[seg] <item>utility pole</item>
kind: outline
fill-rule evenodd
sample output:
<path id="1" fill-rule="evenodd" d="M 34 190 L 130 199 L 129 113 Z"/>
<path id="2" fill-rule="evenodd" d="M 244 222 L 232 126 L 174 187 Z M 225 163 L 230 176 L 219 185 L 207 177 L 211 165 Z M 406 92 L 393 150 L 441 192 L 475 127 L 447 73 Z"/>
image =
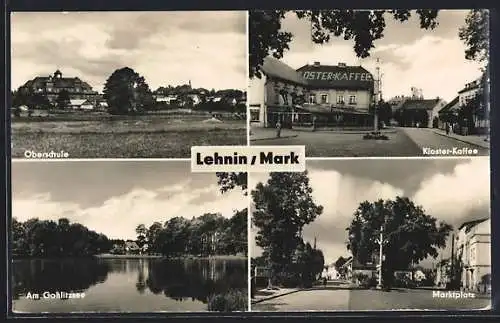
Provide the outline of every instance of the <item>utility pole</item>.
<path id="1" fill-rule="evenodd" d="M 377 288 L 381 289 L 382 287 L 382 273 L 383 253 L 383 244 L 384 240 L 383 233 L 383 224 L 380 228 L 380 232 L 379 237 L 376 242 L 379 244 L 379 255 L 378 282 Z"/>
<path id="2" fill-rule="evenodd" d="M 378 115 L 377 110 L 378 112 L 378 106 L 380 98 L 380 75 L 379 58 L 377 58 L 377 64 L 376 69 L 377 75 L 377 79 L 376 81 L 377 87 L 375 95 L 374 115 L 374 132 L 377 132 L 378 130 Z"/>
<path id="3" fill-rule="evenodd" d="M 454 267 L 455 260 L 454 257 L 454 247 L 455 235 L 453 232 L 452 237 L 452 242 L 451 253 L 451 257 L 450 262 L 451 260 L 450 267 L 450 281 L 452 284 L 455 278 Z M 454 288 L 454 287 L 455 286 L 451 287 Z"/>

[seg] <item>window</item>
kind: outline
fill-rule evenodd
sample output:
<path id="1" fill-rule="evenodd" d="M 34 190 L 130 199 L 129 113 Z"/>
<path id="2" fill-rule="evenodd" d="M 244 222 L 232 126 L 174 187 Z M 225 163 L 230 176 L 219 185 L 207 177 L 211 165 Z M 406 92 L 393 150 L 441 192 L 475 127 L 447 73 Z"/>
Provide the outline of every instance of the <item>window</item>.
<path id="1" fill-rule="evenodd" d="M 316 98 L 315 94 L 310 94 L 309 97 L 309 103 L 311 104 L 315 104 L 316 102 Z"/>
<path id="2" fill-rule="evenodd" d="M 350 95 L 349 98 L 349 104 L 356 104 L 356 96 L 354 95 Z"/>
<path id="3" fill-rule="evenodd" d="M 328 94 L 321 94 L 321 104 L 327 104 L 328 102 Z"/>
<path id="4" fill-rule="evenodd" d="M 250 121 L 253 122 L 258 122 L 260 118 L 260 114 L 258 109 L 251 109 L 250 112 L 250 119 L 251 117 Z"/>
<path id="5" fill-rule="evenodd" d="M 340 104 L 344 104 L 344 96 L 342 95 L 338 95 L 337 99 L 337 103 Z"/>

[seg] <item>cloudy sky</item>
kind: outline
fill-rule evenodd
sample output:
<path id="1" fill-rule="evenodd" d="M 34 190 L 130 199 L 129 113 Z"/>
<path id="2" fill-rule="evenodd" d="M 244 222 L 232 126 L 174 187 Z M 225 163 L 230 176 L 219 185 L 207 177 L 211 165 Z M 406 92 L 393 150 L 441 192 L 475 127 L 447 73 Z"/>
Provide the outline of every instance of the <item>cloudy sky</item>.
<path id="1" fill-rule="evenodd" d="M 22 221 L 35 217 L 45 220 L 57 220 L 63 217 L 82 224 L 93 230 L 106 234 L 109 238 L 135 238 L 135 227 L 139 224 L 151 225 L 155 221 L 164 222 L 172 217 L 181 216 L 189 219 L 210 212 L 219 212 L 226 217 L 231 217 L 235 211 L 247 208 L 248 202 L 241 191 L 235 190 L 222 195 L 219 191 L 215 174 L 197 173 L 190 173 L 190 163 L 185 161 L 108 161 L 18 162 L 14 161 L 12 167 L 13 216 Z"/>
<path id="2" fill-rule="evenodd" d="M 312 243 L 317 236 L 317 247 L 323 250 L 327 263 L 333 262 L 340 256 L 349 256 L 345 245 L 347 238 L 345 229 L 349 226 L 353 214 L 359 203 L 366 200 L 371 201 L 393 198 L 397 196 L 407 196 L 417 204 L 423 206 L 427 213 L 452 225 L 456 228 L 464 221 L 488 217 L 490 208 L 489 158 L 480 157 L 473 159 L 460 159 L 360 160 L 332 160 L 328 161 L 308 160 L 307 167 L 315 201 L 324 207 L 324 212 L 311 224 L 304 228 L 304 239 Z M 266 182 L 268 174 L 252 174 L 249 187 L 254 187 L 259 182 Z M 253 255 L 259 255 L 261 251 L 252 238 L 251 246 Z M 443 251 L 443 257 L 449 257 L 449 249 Z M 424 261 L 423 265 L 428 265 L 430 261 Z M 255 228 L 252 228 L 252 237 L 255 233 Z"/>
<path id="3" fill-rule="evenodd" d="M 62 13 L 40 12 L 16 12 L 11 15 L 12 71 L 12 88 L 16 89 L 34 76 L 48 76 L 58 69 L 62 70 L 63 76 L 78 77 L 92 85 L 96 90 L 101 91 L 106 80 L 115 69 L 127 66 L 144 76 L 151 88 L 155 89 L 162 85 L 174 85 L 187 84 L 190 79 L 194 87 L 224 89 L 231 88 L 246 89 L 247 62 L 246 11 L 223 12 L 78 12 Z"/>
<path id="4" fill-rule="evenodd" d="M 294 36 L 289 49 L 282 61 L 295 68 L 318 61 L 326 65 L 335 65 L 339 62 L 343 62 L 349 65 L 362 65 L 375 75 L 375 62 L 379 57 L 382 76 L 382 89 L 384 98 L 389 99 L 397 95 L 411 95 L 411 87 L 421 88 L 425 98 L 434 98 L 438 96 L 449 102 L 456 96 L 458 91 L 464 87 L 465 83 L 472 81 L 480 76 L 480 66 L 476 63 L 465 60 L 465 46 L 458 36 L 459 27 L 464 26 L 467 10 L 440 10 L 438 17 L 439 24 L 436 29 L 429 31 L 420 29 L 418 17 L 415 12 L 408 22 L 400 24 L 387 15 L 386 20 L 387 25 L 383 38 L 375 42 L 375 47 L 371 51 L 371 56 L 366 59 L 358 59 L 355 54 L 352 40 L 346 41 L 341 38 L 333 38 L 328 44 L 322 45 L 313 44 L 310 37 L 311 27 L 307 21 L 298 20 L 294 14 L 289 14 L 282 24 L 282 29 L 291 32 Z"/>

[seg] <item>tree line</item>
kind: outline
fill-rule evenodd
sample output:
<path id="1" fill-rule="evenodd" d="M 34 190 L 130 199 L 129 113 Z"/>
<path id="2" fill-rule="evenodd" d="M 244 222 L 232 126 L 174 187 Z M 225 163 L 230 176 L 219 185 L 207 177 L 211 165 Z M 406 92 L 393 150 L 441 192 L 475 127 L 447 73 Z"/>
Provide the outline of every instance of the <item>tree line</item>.
<path id="1" fill-rule="evenodd" d="M 136 241 L 138 246 L 144 253 L 153 254 L 158 254 L 169 257 L 174 257 L 186 255 L 202 256 L 217 255 L 226 255 L 247 254 L 247 209 L 238 211 L 230 218 L 225 218 L 219 213 L 206 213 L 201 216 L 190 219 L 179 217 L 175 217 L 163 223 L 155 222 L 148 227 L 143 224 L 138 225 L 136 229 L 137 237 Z M 123 247 L 124 241 L 115 245 L 115 253 L 120 253 L 124 252 Z"/>
<path id="2" fill-rule="evenodd" d="M 233 105 L 227 102 L 234 99 L 238 101 L 245 97 L 246 93 L 240 90 L 234 89 L 218 90 L 192 89 L 190 85 L 186 85 L 159 87 L 156 91 L 152 91 L 149 86 L 144 77 L 139 74 L 129 67 L 125 67 L 116 70 L 109 76 L 105 83 L 103 91 L 103 98 L 108 105 L 108 112 L 112 114 L 122 115 L 127 114 L 139 114 L 154 110 L 160 109 L 164 104 L 155 100 L 154 95 L 177 95 L 176 105 L 194 106 L 194 101 L 188 94 L 195 94 L 199 95 L 201 101 L 200 107 L 206 110 L 213 110 L 215 111 L 224 110 L 232 111 Z M 52 108 L 64 109 L 68 107 L 70 103 L 70 95 L 68 91 L 64 89 L 60 91 L 52 104 L 45 94 L 34 92 L 33 88 L 20 89 L 11 93 L 12 97 L 12 106 L 16 108 L 23 105 L 27 106 L 30 111 L 36 108 L 44 109 L 48 110 Z M 206 98 L 210 95 L 217 95 L 221 97 L 221 102 L 209 102 Z M 19 116 L 19 109 L 14 109 L 14 114 Z"/>
<path id="3" fill-rule="evenodd" d="M 74 257 L 89 256 L 109 251 L 112 245 L 106 235 L 98 233 L 78 223 L 71 223 L 67 218 L 61 218 L 57 222 L 50 220 L 40 220 L 36 218 L 21 222 L 14 218 L 12 222 L 12 246 L 11 250 L 14 257 Z"/>
<path id="4" fill-rule="evenodd" d="M 148 228 L 140 224 L 136 229 L 137 237 L 135 241 L 140 248 L 148 253 L 169 256 L 193 255 L 198 256 L 247 254 L 247 209 L 236 211 L 231 218 L 227 219 L 218 213 L 208 213 L 190 220 L 180 217 L 173 218 L 162 224 L 156 221 Z M 12 222 L 12 256 L 17 257 L 81 257 L 107 253 L 125 253 L 126 241 L 121 239 L 110 239 L 105 235 L 89 229 L 83 225 L 71 222 L 63 217 L 56 222 L 51 220 L 40 220 L 36 218 L 21 222 L 14 218 Z"/>

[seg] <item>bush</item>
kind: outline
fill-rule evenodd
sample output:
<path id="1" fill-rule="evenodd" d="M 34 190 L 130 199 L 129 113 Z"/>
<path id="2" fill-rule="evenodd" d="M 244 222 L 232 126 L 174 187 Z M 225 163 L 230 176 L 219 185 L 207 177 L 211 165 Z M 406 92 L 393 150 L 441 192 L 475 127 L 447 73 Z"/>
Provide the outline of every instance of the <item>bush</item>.
<path id="1" fill-rule="evenodd" d="M 364 288 L 366 288 L 375 287 L 377 284 L 377 279 L 376 281 L 375 277 L 371 277 L 366 274 L 360 273 L 355 273 L 353 277 L 354 281 L 360 286 Z"/>
<path id="2" fill-rule="evenodd" d="M 208 302 L 208 310 L 211 311 L 226 312 L 239 311 L 243 311 L 247 310 L 247 306 L 248 302 L 247 297 L 247 293 L 243 291 L 239 290 L 229 290 L 228 292 L 220 294 L 216 294 L 209 297 Z"/>
<path id="3" fill-rule="evenodd" d="M 363 137 L 363 139 L 368 140 L 370 139 L 375 140 L 389 140 L 388 136 L 384 135 L 379 132 L 372 132 L 365 134 Z"/>

